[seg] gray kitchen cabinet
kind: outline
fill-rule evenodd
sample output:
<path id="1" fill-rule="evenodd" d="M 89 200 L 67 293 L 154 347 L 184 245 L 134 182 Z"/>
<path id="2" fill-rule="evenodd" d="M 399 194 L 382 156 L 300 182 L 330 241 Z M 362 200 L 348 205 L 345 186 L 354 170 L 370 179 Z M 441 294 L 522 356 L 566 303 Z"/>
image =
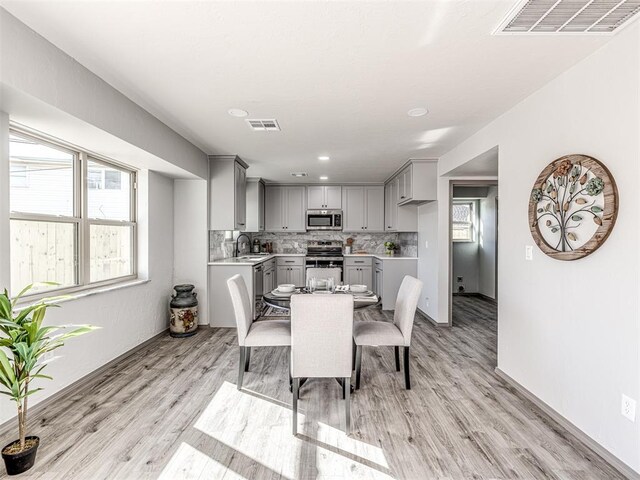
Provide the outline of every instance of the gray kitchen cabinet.
<path id="1" fill-rule="evenodd" d="M 304 186 L 275 186 L 267 185 L 265 188 L 265 227 L 266 231 L 279 231 L 302 232 L 306 232 L 305 212 L 306 214 L 306 195 Z"/>
<path id="2" fill-rule="evenodd" d="M 210 217 L 209 224 L 209 230 L 244 230 L 246 225 L 246 170 L 249 166 L 237 156 L 209 156 L 209 185 L 208 190 Z"/>
<path id="3" fill-rule="evenodd" d="M 277 285 L 284 284 L 292 284 L 297 287 L 301 287 L 305 286 L 304 277 L 304 266 L 277 266 Z"/>
<path id="4" fill-rule="evenodd" d="M 311 210 L 326 209 L 342 209 L 342 186 L 322 186 L 314 185 L 312 186 L 307 186 L 307 208 Z"/>
<path id="5" fill-rule="evenodd" d="M 346 256 L 344 262 L 345 267 L 344 276 L 344 284 L 359 284 L 366 285 L 368 289 L 373 289 L 373 280 L 372 257 L 368 256 Z"/>
<path id="6" fill-rule="evenodd" d="M 263 282 L 263 293 L 270 292 L 276 288 L 276 263 L 275 259 L 272 259 L 263 263 L 264 267 L 263 273 L 264 277 Z"/>
<path id="7" fill-rule="evenodd" d="M 396 220 L 397 206 L 396 197 L 396 187 L 395 182 L 391 181 L 385 185 L 385 231 L 396 231 Z"/>
<path id="8" fill-rule="evenodd" d="M 391 179 L 391 181 L 397 181 L 398 189 L 398 203 L 401 205 L 417 205 L 432 201 L 437 200 L 437 162 L 433 160 L 411 160 L 402 170 Z"/>
<path id="9" fill-rule="evenodd" d="M 344 283 L 350 285 L 354 284 L 361 285 L 366 285 L 368 289 L 372 289 L 372 267 L 368 266 L 359 267 L 355 266 L 346 266 L 344 276 Z"/>
<path id="10" fill-rule="evenodd" d="M 246 224 L 243 231 L 248 232 L 260 232 L 265 230 L 265 183 L 259 178 L 247 178 L 246 191 Z"/>
<path id="11" fill-rule="evenodd" d="M 280 284 L 293 284 L 298 287 L 305 286 L 304 273 L 304 264 L 305 260 L 303 256 L 283 256 L 281 257 L 277 257 L 276 278 L 277 281 L 276 286 Z"/>
<path id="12" fill-rule="evenodd" d="M 343 231 L 348 232 L 360 232 L 364 231 L 373 232 L 384 232 L 384 186 L 344 186 L 342 190 L 343 220 Z"/>
<path id="13" fill-rule="evenodd" d="M 373 286 L 374 284 L 373 290 L 376 295 L 381 296 L 384 289 L 383 280 L 383 270 L 381 266 L 380 267 L 376 266 L 373 275 L 374 275 L 373 282 Z"/>
<path id="14" fill-rule="evenodd" d="M 402 175 L 398 175 L 385 185 L 385 230 L 392 232 L 416 232 L 418 228 L 418 218 L 417 205 L 399 205 L 399 193 L 403 179 Z"/>

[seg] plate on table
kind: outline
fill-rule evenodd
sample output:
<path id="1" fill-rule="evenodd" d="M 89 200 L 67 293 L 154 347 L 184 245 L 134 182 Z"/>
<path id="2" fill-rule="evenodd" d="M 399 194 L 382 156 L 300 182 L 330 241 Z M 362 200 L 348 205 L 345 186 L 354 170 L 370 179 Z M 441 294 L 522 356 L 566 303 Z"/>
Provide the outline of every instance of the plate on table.
<path id="1" fill-rule="evenodd" d="M 296 291 L 295 289 L 293 292 L 283 292 L 279 291 L 277 288 L 271 291 L 271 292 L 274 296 L 283 297 L 288 297 L 297 292 Z"/>
<path id="2" fill-rule="evenodd" d="M 350 290 L 348 290 L 345 292 L 355 296 L 358 297 L 362 296 L 363 297 L 367 296 L 371 296 L 375 293 L 374 292 L 370 290 L 362 291 L 355 292 Z"/>

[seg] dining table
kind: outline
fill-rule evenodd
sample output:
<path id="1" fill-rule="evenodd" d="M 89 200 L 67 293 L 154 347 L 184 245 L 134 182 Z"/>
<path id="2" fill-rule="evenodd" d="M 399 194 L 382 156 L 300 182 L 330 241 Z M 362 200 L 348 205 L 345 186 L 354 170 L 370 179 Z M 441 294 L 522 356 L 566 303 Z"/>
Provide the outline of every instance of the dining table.
<path id="1" fill-rule="evenodd" d="M 281 293 L 275 290 L 263 294 L 263 303 L 268 306 L 286 311 L 290 311 L 291 295 L 306 294 L 324 295 L 339 294 L 346 294 L 353 295 L 354 301 L 354 309 L 359 309 L 379 305 L 382 299 L 371 291 L 361 292 L 351 292 L 348 286 L 337 286 L 334 292 L 326 290 L 316 290 L 312 292 L 306 287 L 297 287 L 294 292 L 288 293 Z"/>
<path id="2" fill-rule="evenodd" d="M 360 309 L 379 305 L 382 298 L 371 291 L 359 292 L 354 292 L 350 291 L 349 286 L 340 285 L 335 287 L 335 291 L 323 290 L 316 290 L 312 292 L 306 287 L 297 287 L 292 293 L 281 293 L 275 290 L 263 294 L 263 303 L 270 307 L 282 310 L 286 315 L 290 310 L 292 295 L 308 294 L 323 295 L 343 295 L 345 294 L 352 295 L 354 300 L 354 309 Z M 343 399 L 344 397 L 344 381 L 340 378 L 335 378 L 343 389 Z M 300 383 L 300 388 L 305 383 L 307 379 L 303 378 Z M 349 388 L 352 394 L 355 390 L 353 383 Z M 290 392 L 292 389 L 292 379 L 290 376 Z"/>

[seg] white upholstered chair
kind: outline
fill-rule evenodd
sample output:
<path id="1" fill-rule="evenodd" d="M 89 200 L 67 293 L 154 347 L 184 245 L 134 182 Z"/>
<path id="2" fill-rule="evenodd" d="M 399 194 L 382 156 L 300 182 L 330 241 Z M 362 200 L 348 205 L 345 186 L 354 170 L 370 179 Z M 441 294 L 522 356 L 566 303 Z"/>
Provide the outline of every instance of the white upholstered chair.
<path id="1" fill-rule="evenodd" d="M 343 378 L 343 392 L 345 400 L 346 434 L 350 432 L 350 382 L 352 370 L 353 306 L 353 299 L 351 295 L 293 295 L 291 299 L 291 373 L 293 380 L 293 434 L 297 434 L 297 407 L 300 378 Z"/>
<path id="2" fill-rule="evenodd" d="M 399 348 L 404 347 L 404 367 L 405 385 L 407 390 L 411 389 L 409 361 L 409 352 L 414 319 L 418 301 L 421 293 L 423 284 L 419 279 L 406 275 L 403 280 L 399 290 L 396 302 L 393 323 L 378 321 L 360 321 L 354 323 L 354 343 L 356 347 L 355 357 L 356 383 L 355 388 L 359 390 L 363 346 L 394 346 L 395 354 L 396 371 L 400 371 Z"/>
<path id="3" fill-rule="evenodd" d="M 233 275 L 227 282 L 235 313 L 237 328 L 237 333 L 240 352 L 240 358 L 237 388 L 241 390 L 244 372 L 249 370 L 251 348 L 266 346 L 291 346 L 291 322 L 287 320 L 265 320 L 253 323 L 251 300 L 243 278 L 239 275 Z"/>

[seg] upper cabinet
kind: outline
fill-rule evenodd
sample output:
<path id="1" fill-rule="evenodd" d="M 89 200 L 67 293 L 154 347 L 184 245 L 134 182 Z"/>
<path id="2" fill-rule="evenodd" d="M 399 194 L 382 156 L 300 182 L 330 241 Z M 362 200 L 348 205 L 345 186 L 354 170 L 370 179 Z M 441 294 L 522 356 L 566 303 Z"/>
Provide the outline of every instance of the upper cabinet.
<path id="1" fill-rule="evenodd" d="M 311 210 L 328 209 L 342 209 L 342 186 L 315 186 L 307 186 L 307 208 Z"/>
<path id="2" fill-rule="evenodd" d="M 246 191 L 246 224 L 244 230 L 246 232 L 260 232 L 265 230 L 265 185 L 261 178 L 247 178 Z"/>
<path id="3" fill-rule="evenodd" d="M 244 230 L 246 225 L 246 170 L 249 166 L 237 156 L 209 156 L 209 207 L 210 213 L 209 230 Z"/>
<path id="4" fill-rule="evenodd" d="M 305 217 L 306 213 L 306 188 L 303 186 L 279 186 L 267 185 L 265 188 L 265 227 L 266 231 L 275 232 L 279 231 L 298 232 L 306 232 L 306 227 Z"/>
<path id="5" fill-rule="evenodd" d="M 437 200 L 437 162 L 432 160 L 412 160 L 396 175 L 390 181 L 396 182 L 397 188 L 398 203 L 401 205 L 416 205 L 427 202 Z"/>
<path id="6" fill-rule="evenodd" d="M 343 186 L 342 191 L 343 223 L 343 231 L 348 232 L 384 232 L 384 186 Z"/>

